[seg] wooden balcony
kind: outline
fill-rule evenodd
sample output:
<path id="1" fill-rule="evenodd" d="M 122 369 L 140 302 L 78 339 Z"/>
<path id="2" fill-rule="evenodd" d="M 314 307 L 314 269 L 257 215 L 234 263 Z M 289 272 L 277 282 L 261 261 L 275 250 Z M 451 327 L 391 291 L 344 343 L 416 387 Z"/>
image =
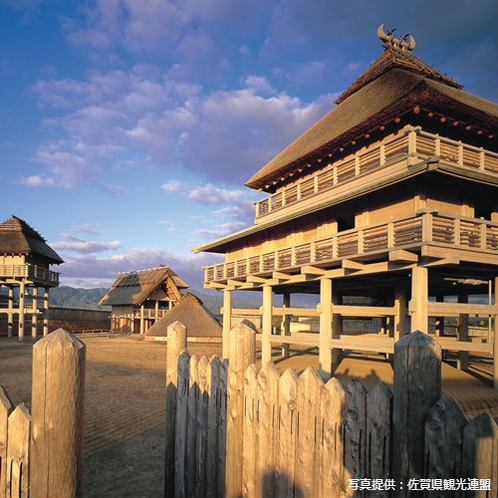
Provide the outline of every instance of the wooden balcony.
<path id="1" fill-rule="evenodd" d="M 419 128 L 408 126 L 403 132 L 393 137 L 386 138 L 375 146 L 362 149 L 355 154 L 327 166 L 315 174 L 305 176 L 299 181 L 255 203 L 256 213 L 256 222 L 261 221 L 274 213 L 283 212 L 286 208 L 293 207 L 325 192 L 331 192 L 346 184 L 366 177 L 390 165 L 400 163 L 402 168 L 428 159 L 433 156 L 438 156 L 441 161 L 453 164 L 465 170 L 476 171 L 498 176 L 498 154 L 429 133 L 424 132 Z M 392 172 L 397 174 L 401 171 L 397 168 Z"/>
<path id="2" fill-rule="evenodd" d="M 225 285 L 230 281 L 245 281 L 250 277 L 264 277 L 271 276 L 273 272 L 297 272 L 304 266 L 315 266 L 324 268 L 336 266 L 341 260 L 362 260 L 375 259 L 396 250 L 417 251 L 423 246 L 433 246 L 441 249 L 441 253 L 450 250 L 457 250 L 472 255 L 471 260 L 484 262 L 487 256 L 489 260 L 496 259 L 498 252 L 498 223 L 481 219 L 458 217 L 423 211 L 413 216 L 391 220 L 387 222 L 340 232 L 331 236 L 228 262 L 216 264 L 204 267 L 205 274 L 204 281 L 207 286 Z"/>
<path id="3" fill-rule="evenodd" d="M 24 279 L 25 283 L 43 286 L 59 286 L 59 277 L 60 273 L 35 265 L 23 264 L 25 265 L 0 265 L 0 282 L 11 283 L 19 282 Z"/>
<path id="4" fill-rule="evenodd" d="M 134 309 L 133 313 L 133 317 L 136 318 L 152 319 L 155 320 L 159 319 L 163 317 L 168 313 L 169 309 Z"/>

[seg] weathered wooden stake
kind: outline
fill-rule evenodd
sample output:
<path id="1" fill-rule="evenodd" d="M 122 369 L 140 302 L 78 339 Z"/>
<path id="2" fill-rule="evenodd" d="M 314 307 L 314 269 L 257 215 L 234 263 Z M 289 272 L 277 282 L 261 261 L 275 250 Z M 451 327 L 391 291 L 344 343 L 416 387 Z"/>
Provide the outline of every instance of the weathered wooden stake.
<path id="1" fill-rule="evenodd" d="M 77 498 L 82 496 L 84 420 L 84 387 L 86 346 L 77 338 L 65 330 L 59 328 L 33 346 L 32 420 L 31 497 L 42 498 L 52 498 L 56 497 Z"/>
<path id="2" fill-rule="evenodd" d="M 13 404 L 3 386 L 0 386 L 0 498 L 6 497 L 6 485 L 7 463 L 7 452 L 8 430 L 8 418 L 13 409 Z"/>
<path id="3" fill-rule="evenodd" d="M 30 496 L 30 443 L 31 417 L 28 408 L 24 402 L 16 407 L 9 417 L 8 424 L 9 435 L 7 449 L 7 470 L 5 496 L 9 498 L 26 498 L 38 496 L 32 493 Z"/>
<path id="4" fill-rule="evenodd" d="M 403 489 L 398 492 L 400 497 L 408 495 L 407 485 L 410 478 L 418 478 L 423 477 L 424 456 L 424 424 L 426 415 L 440 397 L 441 387 L 441 348 L 433 339 L 419 330 L 404 337 L 395 343 L 394 354 L 393 433 L 393 478 L 403 485 Z"/>
<path id="5" fill-rule="evenodd" d="M 187 346 L 187 332 L 184 325 L 177 321 L 168 326 L 167 331 L 168 342 L 167 340 L 166 391 L 165 435 L 165 446 L 166 450 L 165 455 L 165 498 L 173 497 L 175 488 L 174 480 L 175 470 L 175 436 L 178 382 L 178 358 L 180 354 Z"/>
<path id="6" fill-rule="evenodd" d="M 227 398 L 226 479 L 225 498 L 237 498 L 242 496 L 243 474 L 243 419 L 244 397 L 244 377 L 245 371 L 255 360 L 255 331 L 242 324 L 239 328 L 234 329 L 231 333 L 230 349 L 228 371 Z"/>

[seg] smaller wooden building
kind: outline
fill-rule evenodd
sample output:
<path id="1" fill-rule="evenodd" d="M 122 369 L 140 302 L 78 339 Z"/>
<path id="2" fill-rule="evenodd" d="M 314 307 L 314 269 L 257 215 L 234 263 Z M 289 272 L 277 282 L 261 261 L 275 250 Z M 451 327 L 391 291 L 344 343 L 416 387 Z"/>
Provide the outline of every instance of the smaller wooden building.
<path id="1" fill-rule="evenodd" d="M 156 321 L 164 316 L 166 312 L 173 308 L 182 296 L 181 291 L 190 287 L 167 265 L 160 265 L 155 268 L 120 273 L 112 287 L 99 303 L 100 306 L 111 306 L 111 330 L 128 330 L 134 333 L 144 334 Z"/>
<path id="2" fill-rule="evenodd" d="M 167 330 L 170 325 L 177 321 L 181 323 L 187 328 L 187 340 L 214 342 L 221 342 L 222 338 L 222 325 L 203 304 L 203 301 L 188 291 L 180 300 L 177 305 L 162 318 L 157 321 L 146 333 L 147 338 L 157 340 L 163 340 L 167 339 Z"/>
<path id="3" fill-rule="evenodd" d="M 48 334 L 48 323 L 49 289 L 59 285 L 59 273 L 50 270 L 51 265 L 64 263 L 61 257 L 51 248 L 47 245 L 46 240 L 25 221 L 13 215 L 8 219 L 0 224 L 0 293 L 2 297 L 0 301 L 0 322 L 6 322 L 7 333 L 9 337 L 13 336 L 14 330 L 17 326 L 19 340 L 23 340 L 25 329 L 29 329 L 31 336 L 36 339 L 38 330 L 39 318 L 43 318 L 43 335 Z"/>

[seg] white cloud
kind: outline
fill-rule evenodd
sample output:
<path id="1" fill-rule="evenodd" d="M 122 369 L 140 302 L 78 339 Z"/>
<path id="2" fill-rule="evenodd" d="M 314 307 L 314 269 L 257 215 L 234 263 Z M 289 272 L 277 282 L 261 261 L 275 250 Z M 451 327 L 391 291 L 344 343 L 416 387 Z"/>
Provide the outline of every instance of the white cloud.
<path id="1" fill-rule="evenodd" d="M 61 285 L 69 285 L 75 287 L 93 288 L 98 287 L 110 287 L 117 277 L 119 272 L 131 271 L 155 267 L 162 264 L 168 264 L 191 288 L 202 289 L 203 277 L 203 266 L 220 261 L 220 256 L 205 253 L 185 256 L 179 256 L 158 248 L 136 248 L 129 251 L 106 257 L 98 258 L 94 255 L 79 255 L 75 257 L 64 258 L 66 262 L 58 269 L 61 273 L 60 281 Z"/>

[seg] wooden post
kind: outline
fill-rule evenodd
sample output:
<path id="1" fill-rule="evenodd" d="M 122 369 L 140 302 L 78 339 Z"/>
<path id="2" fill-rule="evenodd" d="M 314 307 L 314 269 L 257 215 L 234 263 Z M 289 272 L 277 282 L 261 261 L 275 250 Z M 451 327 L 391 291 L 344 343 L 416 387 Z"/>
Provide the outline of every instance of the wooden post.
<path id="1" fill-rule="evenodd" d="M 395 343 L 394 352 L 393 427 L 393 478 L 404 487 L 400 492 L 399 497 L 408 496 L 407 484 L 409 479 L 423 477 L 424 463 L 424 426 L 425 418 L 428 412 L 440 397 L 441 387 L 441 348 L 432 338 L 419 331 L 417 331 L 404 337 Z"/>
<path id="2" fill-rule="evenodd" d="M 463 342 L 468 342 L 469 314 L 460 313 L 458 317 L 457 340 Z M 457 361 L 457 368 L 461 370 L 467 371 L 468 367 L 469 351 L 459 351 Z M 458 302 L 468 303 L 468 292 L 461 292 L 458 296 Z"/>
<path id="3" fill-rule="evenodd" d="M 31 334 L 33 339 L 36 340 L 37 335 L 38 315 L 38 289 L 36 286 L 33 288 L 32 305 L 32 329 Z"/>
<path id="4" fill-rule="evenodd" d="M 165 438 L 165 498 L 174 496 L 175 485 L 174 481 L 175 471 L 175 460 L 176 448 L 175 444 L 176 430 L 176 417 L 177 403 L 178 381 L 178 359 L 182 351 L 187 348 L 187 332 L 184 325 L 177 321 L 168 326 L 167 331 L 166 388 Z"/>
<path id="5" fill-rule="evenodd" d="M 34 494 L 32 487 L 30 492 L 30 477 L 31 456 L 30 445 L 31 417 L 28 408 L 24 402 L 16 407 L 9 417 L 8 424 L 7 465 L 6 485 L 5 494 L 7 498 L 30 498 L 28 497 L 38 498 L 39 495 Z"/>
<path id="6" fill-rule="evenodd" d="M 230 352 L 228 370 L 227 397 L 227 424 L 226 447 L 226 479 L 225 498 L 238 498 L 242 496 L 243 472 L 243 422 L 244 400 L 244 375 L 246 370 L 255 360 L 255 331 L 242 324 L 239 328 L 232 330 L 231 335 Z"/>
<path id="7" fill-rule="evenodd" d="M 23 277 L 20 284 L 19 295 L 19 303 L 18 326 L 18 340 L 23 342 L 24 338 L 24 334 L 25 312 L 25 282 Z"/>
<path id="8" fill-rule="evenodd" d="M 411 284 L 411 300 L 410 304 L 411 318 L 411 322 L 410 331 L 420 331 L 428 334 L 428 268 L 423 266 L 417 266 L 417 265 L 412 268 Z"/>
<path id="9" fill-rule="evenodd" d="M 0 498 L 6 498 L 6 486 L 7 464 L 7 454 L 8 432 L 8 418 L 13 409 L 13 404 L 4 388 L 0 385 Z"/>
<path id="10" fill-rule="evenodd" d="M 14 313 L 13 309 L 14 299 L 14 290 L 12 286 L 8 286 L 8 309 L 7 313 L 8 319 L 8 337 L 11 338 L 13 337 L 13 329 Z"/>
<path id="11" fill-rule="evenodd" d="M 266 362 L 271 361 L 271 345 L 270 338 L 272 331 L 272 287 L 269 285 L 264 285 L 263 288 L 262 321 L 262 364 L 264 365 Z"/>
<path id="12" fill-rule="evenodd" d="M 281 335 L 285 337 L 290 337 L 290 317 L 287 313 L 283 317 L 281 327 Z M 282 343 L 282 357 L 287 359 L 290 355 L 290 343 Z M 290 295 L 287 291 L 283 295 L 283 308 L 290 308 Z"/>
<path id="13" fill-rule="evenodd" d="M 320 281 L 320 301 L 319 332 L 319 373 L 322 379 L 326 380 L 330 378 L 332 373 L 332 350 L 330 346 L 330 342 L 333 333 L 332 326 L 332 320 L 333 316 L 332 311 L 332 279 L 328 278 L 322 278 Z"/>
<path id="14" fill-rule="evenodd" d="M 494 306 L 495 306 L 493 342 L 493 354 L 494 376 L 494 388 L 498 390 L 498 277 L 495 277 L 494 282 Z M 493 319 L 490 315 L 489 320 Z"/>
<path id="15" fill-rule="evenodd" d="M 225 359 L 229 357 L 230 347 L 230 333 L 231 329 L 232 309 L 232 291 L 230 290 L 224 289 L 223 294 L 223 318 L 222 341 L 222 357 Z"/>
<path id="16" fill-rule="evenodd" d="M 84 387 L 86 346 L 79 339 L 60 328 L 33 345 L 32 422 L 32 455 L 31 460 L 32 468 L 37 470 L 31 474 L 31 496 L 38 498 L 51 498 L 55 497 L 78 498 L 82 496 L 84 420 Z"/>
<path id="17" fill-rule="evenodd" d="M 395 341 L 397 341 L 406 334 L 406 324 L 407 320 L 406 311 L 406 295 L 404 287 L 400 286 L 396 286 L 394 292 L 394 305 L 395 309 L 394 324 L 394 335 Z"/>
<path id="18" fill-rule="evenodd" d="M 43 336 L 45 337 L 48 335 L 49 327 L 48 313 L 49 305 L 49 288 L 45 286 L 44 290 L 43 299 L 43 307 L 44 311 L 43 316 Z"/>

